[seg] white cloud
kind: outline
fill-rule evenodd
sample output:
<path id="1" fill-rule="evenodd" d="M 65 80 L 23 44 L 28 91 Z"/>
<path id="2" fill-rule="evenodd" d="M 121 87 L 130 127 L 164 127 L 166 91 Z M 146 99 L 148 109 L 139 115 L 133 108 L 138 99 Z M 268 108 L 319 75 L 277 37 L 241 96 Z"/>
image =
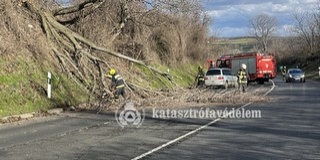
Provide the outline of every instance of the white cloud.
<path id="1" fill-rule="evenodd" d="M 250 13 L 255 11 L 259 8 L 255 7 L 257 6 L 253 4 L 248 4 L 246 5 L 239 5 L 238 8 L 243 11 L 247 13 Z"/>
<path id="2" fill-rule="evenodd" d="M 276 4 L 274 5 L 273 5 L 271 10 L 272 12 L 276 12 L 280 13 L 281 12 L 290 12 L 292 8 L 286 5 L 280 4 Z"/>
<path id="3" fill-rule="evenodd" d="M 209 16 L 211 16 L 214 20 L 214 26 L 218 28 L 221 36 L 229 36 L 238 35 L 243 36 L 247 35 L 248 28 L 249 24 L 249 20 L 253 17 L 259 14 L 264 13 L 277 18 L 279 23 L 279 29 L 278 33 L 285 33 L 286 28 L 292 24 L 292 15 L 298 10 L 314 10 L 317 5 L 318 0 L 267 0 L 263 1 L 253 0 L 213 0 L 211 1 L 202 2 L 206 5 L 205 7 Z"/>

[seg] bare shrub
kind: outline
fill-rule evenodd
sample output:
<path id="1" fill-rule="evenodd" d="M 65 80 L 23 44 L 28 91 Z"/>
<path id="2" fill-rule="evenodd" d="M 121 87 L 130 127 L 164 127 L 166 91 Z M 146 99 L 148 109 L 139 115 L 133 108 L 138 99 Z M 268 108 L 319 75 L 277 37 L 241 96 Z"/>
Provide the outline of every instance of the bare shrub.
<path id="1" fill-rule="evenodd" d="M 207 34 L 206 30 L 208 23 L 208 18 L 201 19 L 203 12 L 196 1 L 156 1 L 148 6 L 147 4 L 140 1 L 134 1 L 112 0 L 106 2 L 99 7 L 89 13 L 82 11 L 75 23 L 71 26 L 74 30 L 91 39 L 97 44 L 108 47 L 126 55 L 139 58 L 146 61 L 160 61 L 168 65 L 175 64 L 176 61 L 185 62 L 189 59 L 197 60 L 201 57 L 206 45 Z"/>

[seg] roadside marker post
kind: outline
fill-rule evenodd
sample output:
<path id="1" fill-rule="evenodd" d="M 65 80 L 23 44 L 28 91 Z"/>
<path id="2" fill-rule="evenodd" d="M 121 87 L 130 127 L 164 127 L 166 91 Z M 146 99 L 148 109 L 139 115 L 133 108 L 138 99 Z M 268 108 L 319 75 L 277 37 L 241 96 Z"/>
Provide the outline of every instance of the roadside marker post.
<path id="1" fill-rule="evenodd" d="M 48 82 L 47 95 L 50 100 L 51 96 L 51 74 L 52 73 L 48 72 L 48 78 L 47 76 L 48 79 L 47 84 Z"/>

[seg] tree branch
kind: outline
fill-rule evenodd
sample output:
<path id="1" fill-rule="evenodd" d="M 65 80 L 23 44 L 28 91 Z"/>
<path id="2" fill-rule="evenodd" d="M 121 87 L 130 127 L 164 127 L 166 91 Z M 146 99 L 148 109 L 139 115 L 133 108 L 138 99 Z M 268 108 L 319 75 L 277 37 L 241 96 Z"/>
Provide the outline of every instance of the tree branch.
<path id="1" fill-rule="evenodd" d="M 63 15 L 73 13 L 81 10 L 98 2 L 98 3 L 102 3 L 105 1 L 103 0 L 84 0 L 84 2 L 80 3 L 80 4 L 69 7 L 64 8 L 60 8 L 56 10 L 53 10 L 52 12 L 54 16 L 61 15 Z"/>

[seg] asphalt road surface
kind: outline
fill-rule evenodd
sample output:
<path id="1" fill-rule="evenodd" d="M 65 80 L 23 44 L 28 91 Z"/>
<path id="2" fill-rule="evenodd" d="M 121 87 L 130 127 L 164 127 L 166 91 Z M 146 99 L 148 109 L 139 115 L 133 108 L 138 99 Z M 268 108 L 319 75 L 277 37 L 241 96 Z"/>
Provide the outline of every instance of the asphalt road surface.
<path id="1" fill-rule="evenodd" d="M 279 79 L 275 80 L 276 88 L 270 95 L 274 99 L 273 102 L 264 104 L 252 104 L 245 109 L 261 110 L 262 118 L 258 119 L 226 119 L 218 123 L 208 127 L 200 133 L 188 140 L 170 149 L 164 150 L 152 156 L 152 159 L 320 159 L 320 84 L 316 82 L 298 83 L 287 83 L 283 82 Z"/>
<path id="2" fill-rule="evenodd" d="M 66 113 L 56 116 L 38 118 L 27 121 L 10 124 L 0 125 L 0 159 L 13 160 L 75 159 L 79 160 L 112 159 L 199 159 L 320 159 L 320 83 L 309 81 L 305 83 L 284 83 L 279 79 L 275 80 L 276 88 L 269 94 L 271 101 L 267 103 L 260 103 L 243 106 L 245 110 L 260 110 L 261 118 L 234 118 L 216 119 L 200 118 L 162 119 L 159 114 L 155 116 L 151 111 L 147 112 L 145 119 L 139 128 L 126 126 L 122 129 L 115 119 L 114 113 L 107 114 L 83 113 Z M 211 106 L 211 110 L 225 110 L 226 106 Z M 238 106 L 228 106 L 230 110 L 234 107 L 242 107 Z M 263 87 L 271 88 L 269 84 Z"/>

